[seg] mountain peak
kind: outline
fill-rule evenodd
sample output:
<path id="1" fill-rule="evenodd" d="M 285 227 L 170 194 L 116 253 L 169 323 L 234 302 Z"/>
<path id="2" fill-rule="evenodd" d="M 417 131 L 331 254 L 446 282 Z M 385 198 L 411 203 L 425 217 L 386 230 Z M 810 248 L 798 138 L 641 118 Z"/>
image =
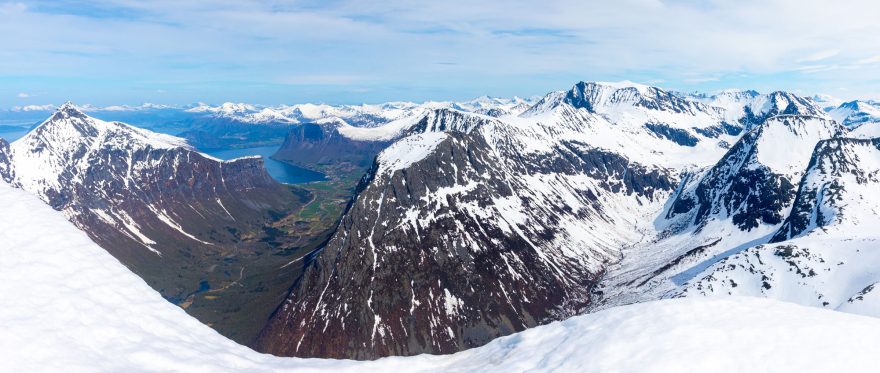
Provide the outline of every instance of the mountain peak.
<path id="1" fill-rule="evenodd" d="M 72 117 L 84 119 L 89 117 L 81 111 L 74 103 L 70 101 L 66 101 L 65 103 L 58 107 L 55 113 L 49 120 L 51 121 L 57 119 L 68 118 Z"/>
<path id="2" fill-rule="evenodd" d="M 58 107 L 57 111 L 70 111 L 79 112 L 79 111 L 75 104 L 71 101 L 67 101 Z"/>

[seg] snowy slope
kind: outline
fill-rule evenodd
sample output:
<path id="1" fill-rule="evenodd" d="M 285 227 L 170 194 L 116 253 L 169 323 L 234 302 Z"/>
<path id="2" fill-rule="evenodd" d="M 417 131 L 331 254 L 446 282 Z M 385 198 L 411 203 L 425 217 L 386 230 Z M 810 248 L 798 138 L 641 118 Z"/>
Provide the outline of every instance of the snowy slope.
<path id="1" fill-rule="evenodd" d="M 880 253 L 876 250 L 880 237 L 880 202 L 876 192 L 880 184 L 880 140 L 836 138 L 821 142 L 816 146 L 804 175 L 800 182 L 792 211 L 772 238 L 775 243 L 755 246 L 724 259 L 706 269 L 682 286 L 679 295 L 748 295 L 769 297 L 803 304 L 880 317 L 880 306 L 876 290 L 880 277 Z"/>
<path id="2" fill-rule="evenodd" d="M 567 91 L 551 92 L 518 117 L 503 117 L 502 119 L 520 126 L 552 127 L 566 136 L 602 149 L 621 154 L 636 162 L 677 170 L 698 166 L 706 166 L 715 162 L 736 139 L 741 131 L 739 127 L 725 123 L 720 111 L 697 102 L 686 100 L 662 89 L 629 82 L 604 83 L 598 82 L 580 82 Z"/>
<path id="3" fill-rule="evenodd" d="M 872 319 L 750 298 L 668 300 L 623 307 L 547 325 L 497 340 L 484 347 L 452 355 L 387 358 L 372 362 L 283 358 L 259 354 L 226 339 L 166 301 L 63 218 L 34 197 L 0 182 L 0 266 L 6 269 L 0 273 L 0 319 L 5 329 L 0 335 L 0 357 L 3 371 L 126 371 L 249 372 L 288 371 L 307 372 L 330 371 L 466 372 L 555 371 L 830 371 L 872 372 L 874 354 L 880 346 L 880 321 Z"/>
<path id="4" fill-rule="evenodd" d="M 854 129 L 866 124 L 875 123 L 880 122 L 880 105 L 873 102 L 868 102 L 855 100 L 855 101 L 846 102 L 828 112 L 833 119 L 846 126 Z"/>
<path id="5" fill-rule="evenodd" d="M 825 117 L 825 113 L 820 104 L 812 99 L 798 96 L 788 92 L 778 91 L 762 94 L 752 90 L 725 90 L 713 95 L 690 95 L 688 98 L 718 109 L 725 121 L 732 124 L 737 123 L 743 126 L 747 129 L 767 119 L 777 115 L 799 115 Z"/>
<path id="6" fill-rule="evenodd" d="M 662 211 L 653 216 L 653 230 L 645 231 L 646 240 L 623 250 L 624 259 L 611 267 L 601 288 L 604 298 L 598 308 L 667 296 L 675 293 L 680 286 L 719 260 L 755 245 L 769 241 L 787 217 L 796 199 L 797 186 L 809 163 L 812 152 L 818 142 L 845 134 L 846 129 L 830 119 L 796 115 L 779 115 L 768 119 L 748 131 L 714 166 L 698 172 L 687 174 Z"/>

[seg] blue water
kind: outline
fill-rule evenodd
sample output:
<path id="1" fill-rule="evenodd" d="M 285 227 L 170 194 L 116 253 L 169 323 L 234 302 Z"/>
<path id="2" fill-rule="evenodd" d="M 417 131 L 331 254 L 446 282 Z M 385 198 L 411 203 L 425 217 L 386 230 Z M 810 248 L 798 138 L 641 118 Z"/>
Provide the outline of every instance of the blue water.
<path id="1" fill-rule="evenodd" d="M 275 153 L 278 147 L 268 146 L 270 147 L 260 147 L 237 149 L 227 149 L 204 151 L 208 154 L 219 159 L 228 160 L 241 157 L 258 155 L 263 157 L 266 169 L 273 178 L 282 183 L 291 184 L 298 184 L 326 180 L 326 176 L 321 173 L 299 167 L 283 162 L 278 161 L 270 158 L 271 155 Z"/>
<path id="2" fill-rule="evenodd" d="M 25 127 L 6 125 L 0 125 L 0 138 L 6 139 L 10 143 L 24 136 L 28 131 L 30 127 Z"/>

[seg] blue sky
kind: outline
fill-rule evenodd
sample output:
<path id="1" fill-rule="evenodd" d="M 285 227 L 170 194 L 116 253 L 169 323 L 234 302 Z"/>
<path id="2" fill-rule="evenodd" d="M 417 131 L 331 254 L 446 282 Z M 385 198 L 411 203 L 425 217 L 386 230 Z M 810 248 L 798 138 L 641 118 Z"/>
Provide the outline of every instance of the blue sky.
<path id="1" fill-rule="evenodd" d="M 869 1 L 708 0 L 515 1 L 284 1 L 202 0 L 0 1 L 0 107 L 63 102 L 67 100 L 98 105 L 154 103 L 175 104 L 234 101 L 268 104 L 309 102 L 348 103 L 466 99 L 486 94 L 496 96 L 529 96 L 564 89 L 581 80 L 630 80 L 673 89 L 710 91 L 727 88 L 782 89 L 808 94 L 823 93 L 845 98 L 880 98 L 880 3 Z"/>

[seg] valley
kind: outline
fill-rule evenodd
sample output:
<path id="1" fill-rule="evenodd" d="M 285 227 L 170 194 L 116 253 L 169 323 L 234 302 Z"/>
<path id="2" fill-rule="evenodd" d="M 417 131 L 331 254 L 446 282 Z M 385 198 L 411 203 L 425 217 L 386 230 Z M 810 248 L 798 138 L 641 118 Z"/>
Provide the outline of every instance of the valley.
<path id="1" fill-rule="evenodd" d="M 878 281 L 862 266 L 847 265 L 851 257 L 874 264 L 876 257 L 848 251 L 840 242 L 856 238 L 873 243 L 869 234 L 822 236 L 837 223 L 864 228 L 872 213 L 859 211 L 857 220 L 843 217 L 855 211 L 846 200 L 872 201 L 863 188 L 876 180 L 873 109 L 850 103 L 826 110 L 811 99 L 784 92 L 727 91 L 714 95 L 688 95 L 630 82 L 580 82 L 569 88 L 529 100 L 479 99 L 470 102 L 344 106 L 296 105 L 271 108 L 236 104 L 187 108 L 184 114 L 163 113 L 177 124 L 145 122 L 167 134 L 95 118 L 68 103 L 57 109 L 43 123 L 10 144 L 0 146 L 0 176 L 44 200 L 171 302 L 227 337 L 261 351 L 283 356 L 365 359 L 425 353 L 447 354 L 481 346 L 497 338 L 582 314 L 624 305 L 668 298 L 744 294 L 779 298 L 871 315 L 872 285 Z M 779 274 L 788 266 L 804 273 L 821 268 L 847 287 L 839 291 Z M 838 271 L 822 267 L 823 259 L 842 262 Z M 813 240 L 832 250 L 817 253 Z M 765 262 L 768 254 L 782 261 Z"/>

